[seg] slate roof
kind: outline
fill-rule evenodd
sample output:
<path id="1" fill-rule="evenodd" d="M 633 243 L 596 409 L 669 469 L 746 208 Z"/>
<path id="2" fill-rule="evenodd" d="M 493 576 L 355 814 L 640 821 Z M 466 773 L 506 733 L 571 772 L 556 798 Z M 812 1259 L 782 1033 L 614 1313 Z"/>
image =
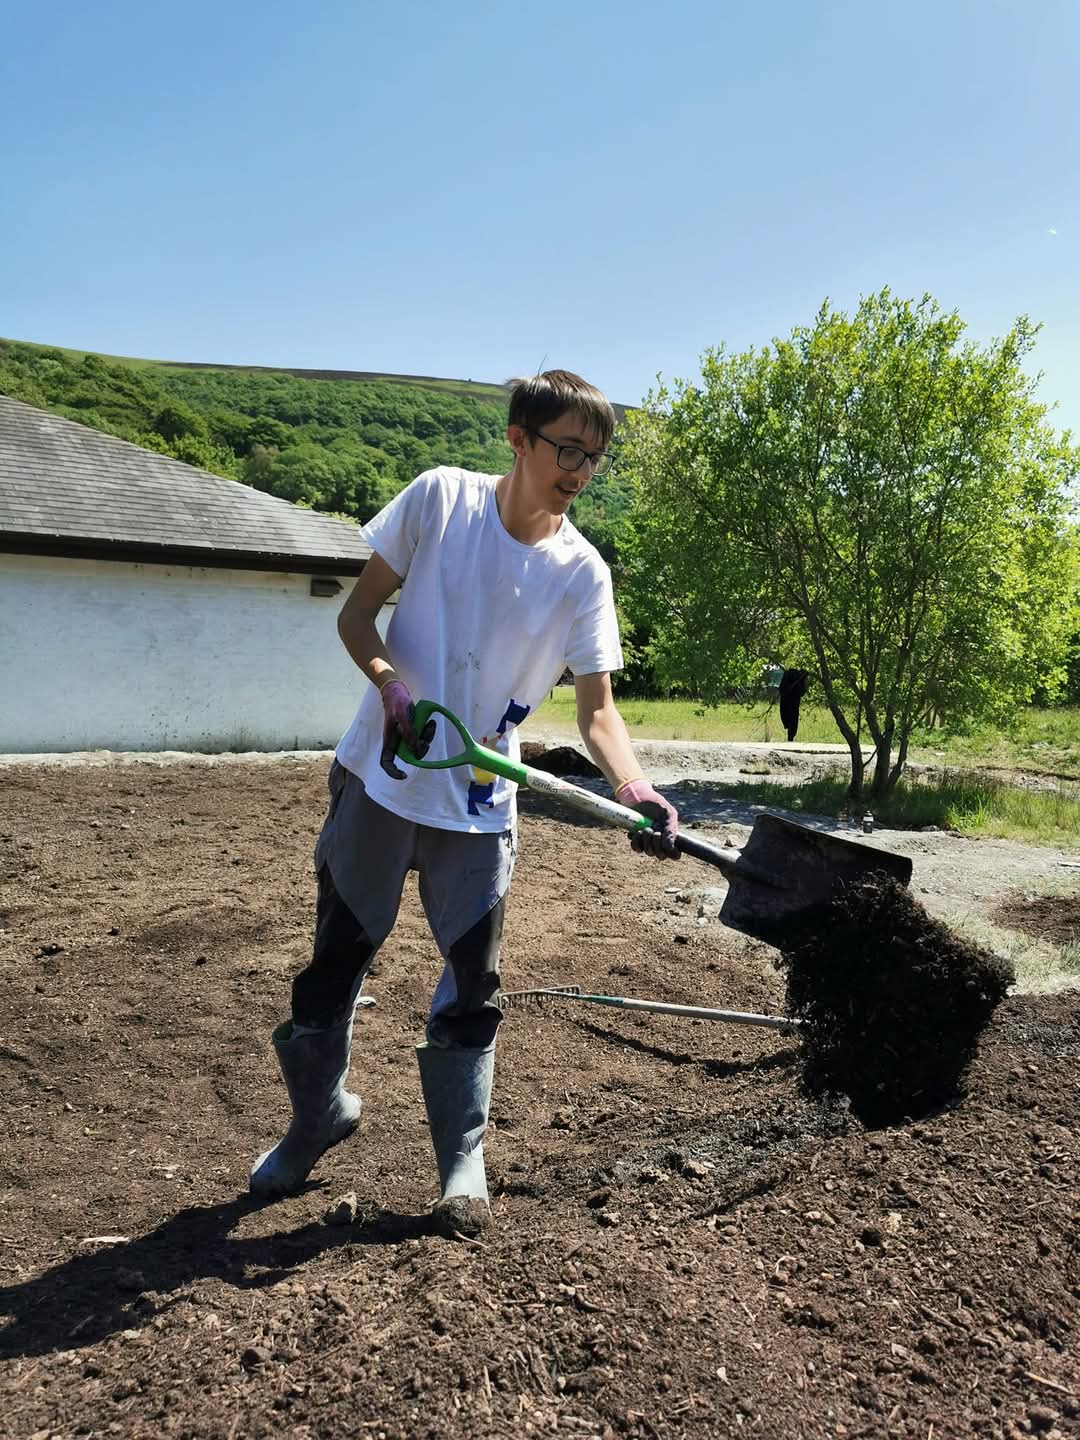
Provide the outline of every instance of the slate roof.
<path id="1" fill-rule="evenodd" d="M 0 551 L 192 563 L 202 565 L 358 575 L 371 552 L 358 528 L 36 408 L 0 394 Z"/>

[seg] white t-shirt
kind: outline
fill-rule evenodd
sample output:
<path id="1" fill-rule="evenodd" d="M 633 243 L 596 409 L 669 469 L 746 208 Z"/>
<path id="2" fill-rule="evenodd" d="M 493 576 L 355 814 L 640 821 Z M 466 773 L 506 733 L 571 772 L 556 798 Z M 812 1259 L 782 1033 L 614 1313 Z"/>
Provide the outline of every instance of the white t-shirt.
<path id="1" fill-rule="evenodd" d="M 363 528 L 363 536 L 403 582 L 386 637 L 387 651 L 414 699 L 434 699 L 457 715 L 476 741 L 518 760 L 520 747 L 515 729 L 545 698 L 567 666 L 576 675 L 619 670 L 622 660 L 610 575 L 602 558 L 565 516 L 556 535 L 531 546 L 517 542 L 503 527 L 494 497 L 498 477 L 441 466 L 420 475 Z M 359 777 L 375 802 L 409 820 L 439 828 L 469 832 L 499 832 L 514 820 L 514 783 L 465 766 L 427 772 L 398 761 L 407 778 L 395 782 L 379 766 L 384 710 L 376 687 L 368 686 L 352 724 L 336 748 L 339 762 Z M 437 731 L 427 758 L 435 759 L 461 752 L 461 740 L 444 717 L 437 717 Z"/>

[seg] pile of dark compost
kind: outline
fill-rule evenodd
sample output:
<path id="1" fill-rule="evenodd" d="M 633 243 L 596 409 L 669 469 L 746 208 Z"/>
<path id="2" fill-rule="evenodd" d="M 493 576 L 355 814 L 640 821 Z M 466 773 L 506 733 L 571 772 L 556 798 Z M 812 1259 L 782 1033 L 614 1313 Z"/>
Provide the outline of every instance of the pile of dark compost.
<path id="1" fill-rule="evenodd" d="M 925 911 L 905 887 L 879 873 L 850 888 L 802 922 L 797 935 L 783 947 L 780 964 L 786 978 L 787 1013 L 801 1022 L 802 1080 L 810 1094 L 846 1094 L 853 1112 L 866 1124 L 876 1126 L 921 1118 L 959 1098 L 982 1032 L 1016 977 L 1010 962 L 965 942 Z"/>
<path id="2" fill-rule="evenodd" d="M 571 746 L 544 747 L 535 743 L 526 743 L 521 746 L 521 757 L 524 764 L 553 775 L 597 778 L 602 777 L 602 772 L 584 755 Z"/>

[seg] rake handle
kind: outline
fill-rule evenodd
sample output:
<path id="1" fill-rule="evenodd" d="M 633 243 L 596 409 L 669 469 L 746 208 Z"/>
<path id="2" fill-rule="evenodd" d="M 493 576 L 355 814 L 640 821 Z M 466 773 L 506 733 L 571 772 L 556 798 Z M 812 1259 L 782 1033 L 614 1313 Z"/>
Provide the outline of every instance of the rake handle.
<path id="1" fill-rule="evenodd" d="M 533 999 L 579 1002 L 650 1013 L 668 1014 L 684 1018 L 708 1020 L 773 1029 L 790 1033 L 798 1030 L 801 1022 L 791 1018 L 657 1001 L 588 993 L 557 987 L 543 987 L 519 992 L 503 992 L 503 1001 L 508 1003 Z"/>

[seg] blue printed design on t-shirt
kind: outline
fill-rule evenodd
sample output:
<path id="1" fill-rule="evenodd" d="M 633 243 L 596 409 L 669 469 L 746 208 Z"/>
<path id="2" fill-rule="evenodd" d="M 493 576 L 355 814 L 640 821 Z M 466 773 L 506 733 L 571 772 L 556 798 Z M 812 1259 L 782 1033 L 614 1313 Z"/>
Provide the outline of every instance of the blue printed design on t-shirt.
<path id="1" fill-rule="evenodd" d="M 501 777 L 496 777 L 491 781 L 481 782 L 474 779 L 470 780 L 467 803 L 467 810 L 469 815 L 479 815 L 479 806 L 484 805 L 490 808 L 494 808 L 493 792 Z M 530 712 L 531 707 L 520 705 L 511 698 L 495 733 L 500 737 L 505 735 L 508 727 L 519 725 Z M 483 743 L 488 742 L 485 736 Z"/>
<path id="2" fill-rule="evenodd" d="M 530 706 L 521 706 L 511 699 L 497 729 L 497 734 L 504 735 L 509 724 L 515 726 L 523 722 L 530 712 Z"/>
<path id="3" fill-rule="evenodd" d="M 493 794 L 495 782 L 494 781 L 483 784 L 473 781 L 469 785 L 467 810 L 470 815 L 479 815 L 480 812 L 478 806 L 482 804 L 490 808 L 494 806 Z"/>

